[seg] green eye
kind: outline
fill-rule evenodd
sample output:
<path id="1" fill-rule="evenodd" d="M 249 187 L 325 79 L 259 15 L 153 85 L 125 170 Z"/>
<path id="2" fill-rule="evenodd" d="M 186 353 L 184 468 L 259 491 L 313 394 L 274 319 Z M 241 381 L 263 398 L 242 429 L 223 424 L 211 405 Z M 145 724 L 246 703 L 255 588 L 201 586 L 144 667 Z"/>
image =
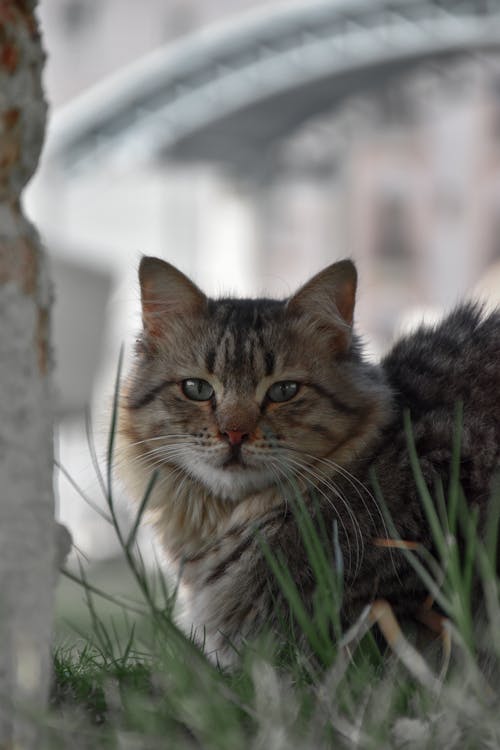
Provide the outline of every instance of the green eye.
<path id="1" fill-rule="evenodd" d="M 285 402 L 293 398 L 299 390 L 299 383 L 292 381 L 280 381 L 273 384 L 267 391 L 267 396 L 271 402 Z"/>
<path id="2" fill-rule="evenodd" d="M 191 378 L 182 381 L 181 387 L 184 394 L 189 399 L 197 401 L 207 401 L 214 395 L 214 389 L 206 380 L 195 378 Z"/>

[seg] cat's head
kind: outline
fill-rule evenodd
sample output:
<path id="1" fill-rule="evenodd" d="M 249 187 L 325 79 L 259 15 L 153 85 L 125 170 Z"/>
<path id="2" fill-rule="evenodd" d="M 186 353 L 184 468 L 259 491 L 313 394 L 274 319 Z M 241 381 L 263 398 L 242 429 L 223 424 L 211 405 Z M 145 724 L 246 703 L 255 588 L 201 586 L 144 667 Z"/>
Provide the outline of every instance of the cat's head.
<path id="1" fill-rule="evenodd" d="M 184 275 L 165 261 L 145 256 L 140 265 L 143 330 L 138 345 L 136 363 L 122 394 L 122 432 L 142 464 L 189 477 L 217 497 L 238 501 L 271 485 L 287 484 L 291 476 L 312 481 L 317 473 L 331 475 L 336 464 L 345 465 L 371 440 L 387 413 L 388 392 L 377 371 L 362 360 L 352 329 L 357 274 L 353 263 L 347 259 L 332 265 L 314 277 L 287 300 L 255 299 L 209 299 Z"/>

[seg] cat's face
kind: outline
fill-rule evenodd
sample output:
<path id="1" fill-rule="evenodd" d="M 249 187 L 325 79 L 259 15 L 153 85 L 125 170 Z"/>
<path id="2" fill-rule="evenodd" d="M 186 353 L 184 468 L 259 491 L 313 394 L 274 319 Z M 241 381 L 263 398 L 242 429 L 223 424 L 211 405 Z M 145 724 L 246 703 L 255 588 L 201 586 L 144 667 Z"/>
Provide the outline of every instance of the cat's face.
<path id="1" fill-rule="evenodd" d="M 127 438 L 137 445 L 138 455 L 151 466 L 192 477 L 220 498 L 239 500 L 270 485 L 286 484 L 292 476 L 309 482 L 331 462 L 343 463 L 362 445 L 373 420 L 379 394 L 366 376 L 351 335 L 356 278 L 354 267 L 348 260 L 335 264 L 317 276 L 288 301 L 262 300 L 209 300 L 184 276 L 165 262 L 145 257 L 140 270 L 144 331 L 135 368 L 126 386 Z"/>

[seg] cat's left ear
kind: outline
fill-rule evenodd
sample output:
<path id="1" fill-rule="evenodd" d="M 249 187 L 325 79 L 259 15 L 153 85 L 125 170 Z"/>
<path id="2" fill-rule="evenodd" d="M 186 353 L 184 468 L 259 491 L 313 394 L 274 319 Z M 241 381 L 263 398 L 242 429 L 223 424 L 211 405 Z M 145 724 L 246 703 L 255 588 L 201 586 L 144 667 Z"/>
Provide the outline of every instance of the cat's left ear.
<path id="1" fill-rule="evenodd" d="M 207 298 L 195 284 L 186 276 L 172 265 L 160 259 L 152 257 L 142 257 L 139 269 L 139 278 L 141 291 L 142 314 L 144 330 L 150 337 L 157 338 L 164 334 L 177 318 L 185 319 L 202 315 L 206 308 Z"/>
<path id="2" fill-rule="evenodd" d="M 352 261 L 346 259 L 330 265 L 311 279 L 294 294 L 287 303 L 287 310 L 290 314 L 302 316 L 317 321 L 322 328 L 330 326 L 336 329 L 338 334 L 348 343 L 350 337 L 353 321 L 357 280 L 357 274 L 356 269 Z"/>

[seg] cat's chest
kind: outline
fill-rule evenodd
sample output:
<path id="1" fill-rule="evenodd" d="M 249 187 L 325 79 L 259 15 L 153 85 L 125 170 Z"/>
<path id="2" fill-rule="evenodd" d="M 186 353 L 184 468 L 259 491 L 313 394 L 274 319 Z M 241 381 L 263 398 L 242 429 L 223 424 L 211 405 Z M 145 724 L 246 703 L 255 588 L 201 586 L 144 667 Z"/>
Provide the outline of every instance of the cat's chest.
<path id="1" fill-rule="evenodd" d="M 176 606 L 176 620 L 180 627 L 200 644 L 209 656 L 216 654 L 216 659 L 224 664 L 231 664 L 236 653 L 230 645 L 238 642 L 248 622 L 252 623 L 259 616 L 259 604 L 256 598 L 248 597 L 247 584 L 250 572 L 257 564 L 261 554 L 254 530 L 246 525 L 238 524 L 228 529 L 224 535 L 205 545 L 199 552 L 184 559 L 180 565 L 178 595 Z"/>

